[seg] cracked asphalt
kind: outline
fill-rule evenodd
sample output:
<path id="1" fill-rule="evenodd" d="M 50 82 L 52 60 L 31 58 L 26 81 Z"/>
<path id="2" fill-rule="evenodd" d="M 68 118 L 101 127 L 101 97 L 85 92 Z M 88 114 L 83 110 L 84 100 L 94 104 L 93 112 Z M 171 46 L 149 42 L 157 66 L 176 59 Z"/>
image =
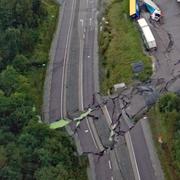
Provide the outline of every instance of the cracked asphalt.
<path id="1" fill-rule="evenodd" d="M 147 138 L 145 136 L 142 123 L 135 123 L 135 119 L 141 119 L 146 111 L 157 101 L 161 93 L 168 91 L 180 92 L 180 4 L 175 3 L 177 1 L 159 0 L 156 1 L 162 10 L 164 16 L 160 23 L 150 22 L 149 23 L 157 42 L 158 50 L 149 54 L 155 57 L 155 70 L 149 82 L 144 84 L 136 83 L 121 92 L 108 97 L 104 97 L 94 91 L 98 91 L 93 82 L 95 79 L 93 70 L 95 62 L 93 61 L 95 52 L 94 47 L 96 46 L 94 43 L 96 35 L 95 24 L 91 27 L 90 22 L 91 14 L 93 22 L 95 18 L 92 13 L 96 5 L 89 4 L 90 7 L 86 17 L 84 17 L 84 9 L 79 8 L 79 3 L 82 0 L 77 0 L 73 27 L 73 31 L 71 35 L 71 39 L 67 77 L 68 81 L 66 85 L 67 115 L 72 117 L 79 107 L 79 89 L 78 85 L 79 81 L 78 67 L 79 69 L 80 47 L 79 36 L 82 36 L 82 31 L 80 34 L 79 16 L 78 12 L 81 12 L 86 24 L 85 31 L 87 35 L 85 39 L 83 54 L 84 58 L 83 75 L 83 87 L 84 97 L 83 101 L 85 108 L 91 107 L 93 110 L 85 121 L 84 119 L 78 128 L 73 123 L 71 129 L 76 136 L 80 141 L 84 154 L 90 155 L 90 162 L 95 179 L 100 180 L 113 180 L 117 180 L 124 179 L 131 180 L 135 179 L 134 172 L 130 156 L 129 150 L 126 143 L 125 135 L 128 131 L 132 137 L 132 144 L 136 158 L 139 173 L 142 180 L 155 179 L 164 179 L 161 170 L 160 165 L 152 166 L 152 159 L 156 157 L 149 149 Z M 50 100 L 49 107 L 47 104 L 44 109 L 46 120 L 53 121 L 60 117 L 60 92 L 61 83 L 60 79 L 62 71 L 61 57 L 63 53 L 65 39 L 64 34 L 66 34 L 69 24 L 70 10 L 69 6 L 65 6 L 68 16 L 62 16 L 62 28 L 58 35 L 58 43 L 53 63 L 54 69 L 49 71 L 53 71 L 50 79 L 51 91 L 45 101 Z M 101 152 L 95 145 L 96 138 L 92 138 L 95 132 L 102 146 Z M 159 174 L 154 170 L 158 168 Z M 90 136 L 89 132 L 92 130 L 93 132 Z M 67 4 L 71 3 L 71 1 L 67 1 Z M 145 13 L 144 17 L 149 17 Z M 140 122 L 144 122 L 143 118 Z M 159 177 L 155 175 L 161 174 Z"/>
<path id="2" fill-rule="evenodd" d="M 156 59 L 156 70 L 152 78 L 154 80 L 163 79 L 165 84 L 168 84 L 167 89 L 168 91 L 179 92 L 180 90 L 180 86 L 178 86 L 179 82 L 180 68 L 180 63 L 179 65 L 180 59 L 180 5 L 176 1 L 160 0 L 156 0 L 157 3 L 161 9 L 164 15 L 162 20 L 160 24 L 152 25 L 151 28 L 152 28 L 157 42 L 158 48 L 157 52 L 153 52 L 152 54 Z"/>
<path id="3" fill-rule="evenodd" d="M 155 57 L 155 71 L 151 79 L 148 83 L 142 84 L 136 84 L 113 97 L 103 97 L 101 102 L 98 103 L 107 107 L 109 114 L 112 120 L 112 127 L 114 124 L 114 134 L 112 135 L 113 139 L 111 140 L 113 143 L 102 141 L 106 148 L 109 144 L 109 148 L 115 147 L 115 145 L 119 143 L 122 136 L 128 131 L 132 132 L 133 144 L 137 158 L 138 163 L 140 167 L 140 175 L 142 179 L 156 179 L 153 167 L 149 164 L 148 166 L 151 170 L 148 175 L 147 168 L 148 169 L 145 165 L 145 164 L 150 162 L 150 156 L 147 149 L 141 150 L 139 144 L 147 144 L 147 142 L 143 142 L 140 135 L 142 131 L 142 128 L 140 124 L 135 125 L 134 119 L 139 119 L 143 117 L 145 113 L 158 99 L 161 94 L 168 91 L 180 92 L 180 25 L 180 5 L 175 2 L 177 1 L 158 0 L 160 1 L 156 1 L 162 10 L 164 16 L 160 23 L 150 22 L 149 23 L 157 42 L 158 50 L 149 54 Z M 98 108 L 94 114 L 99 117 L 95 119 L 96 124 L 101 119 L 103 119 L 103 115 Z M 99 136 L 103 138 L 104 134 L 106 134 L 106 140 L 108 136 L 107 133 L 111 134 L 111 130 L 109 131 L 104 127 L 102 133 L 98 132 Z M 142 161 L 142 156 L 141 152 L 145 152 L 144 157 L 145 161 Z M 131 121 L 127 123 L 127 119 Z M 164 175 L 161 175 L 162 180 Z M 147 148 L 146 145 L 142 147 Z M 147 169 L 141 170 L 145 168 L 145 166 Z M 97 129 L 99 127 L 96 125 Z"/>

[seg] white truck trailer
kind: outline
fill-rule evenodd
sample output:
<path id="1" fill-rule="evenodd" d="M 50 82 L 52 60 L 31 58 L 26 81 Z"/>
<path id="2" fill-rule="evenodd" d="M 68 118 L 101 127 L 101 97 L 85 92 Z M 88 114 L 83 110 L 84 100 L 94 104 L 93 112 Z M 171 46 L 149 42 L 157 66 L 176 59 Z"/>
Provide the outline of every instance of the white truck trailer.
<path id="1" fill-rule="evenodd" d="M 157 48 L 156 42 L 151 30 L 148 24 L 144 18 L 139 18 L 141 19 L 137 20 L 140 30 L 142 34 L 143 41 L 147 50 L 156 50 Z"/>

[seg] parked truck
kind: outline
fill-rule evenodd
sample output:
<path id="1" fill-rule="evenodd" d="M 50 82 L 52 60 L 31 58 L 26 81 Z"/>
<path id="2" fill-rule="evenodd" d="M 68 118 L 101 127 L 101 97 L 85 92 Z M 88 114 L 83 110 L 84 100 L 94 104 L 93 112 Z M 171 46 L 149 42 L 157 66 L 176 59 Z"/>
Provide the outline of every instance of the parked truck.
<path id="1" fill-rule="evenodd" d="M 137 20 L 139 27 L 139 28 L 141 32 L 143 41 L 146 48 L 146 50 L 156 50 L 157 48 L 156 42 L 152 32 L 148 24 L 144 18 L 139 18 L 141 19 Z"/>
<path id="2" fill-rule="evenodd" d="M 159 21 L 161 16 L 162 16 L 162 13 L 159 7 L 151 0 L 143 0 L 145 5 L 147 9 L 151 15 L 151 18 L 156 21 Z"/>

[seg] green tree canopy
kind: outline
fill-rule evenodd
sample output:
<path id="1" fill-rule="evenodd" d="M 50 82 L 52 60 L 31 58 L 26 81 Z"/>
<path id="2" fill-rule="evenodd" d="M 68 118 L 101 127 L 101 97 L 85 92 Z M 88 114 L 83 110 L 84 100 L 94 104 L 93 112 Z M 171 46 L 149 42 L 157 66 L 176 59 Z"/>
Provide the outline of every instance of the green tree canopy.
<path id="1" fill-rule="evenodd" d="M 169 93 L 165 95 L 160 98 L 159 103 L 159 108 L 160 112 L 172 112 L 173 110 L 178 111 L 180 111 L 180 97 L 179 97 L 172 93 Z"/>

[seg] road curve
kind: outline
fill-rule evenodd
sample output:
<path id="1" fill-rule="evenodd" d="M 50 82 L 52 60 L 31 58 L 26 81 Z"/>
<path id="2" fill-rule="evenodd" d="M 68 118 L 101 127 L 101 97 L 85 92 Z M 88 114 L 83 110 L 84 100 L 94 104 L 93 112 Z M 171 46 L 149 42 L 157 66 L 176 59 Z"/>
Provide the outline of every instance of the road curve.
<path id="1" fill-rule="evenodd" d="M 65 102 L 63 98 L 64 96 L 65 81 L 66 75 L 67 62 L 68 58 L 68 54 L 70 43 L 70 37 L 71 35 L 73 18 L 74 18 L 73 14 L 75 6 L 75 0 L 68 0 L 64 2 L 63 8 L 63 12 L 61 20 L 61 26 L 60 31 L 57 37 L 58 38 L 57 42 L 57 46 L 55 50 L 55 54 L 54 58 L 52 71 L 53 71 L 52 75 L 50 91 L 49 108 L 49 121 L 52 122 L 58 119 L 64 115 L 64 104 Z"/>
<path id="2" fill-rule="evenodd" d="M 49 102 L 48 111 L 49 115 L 48 119 L 49 123 L 53 122 L 62 117 L 67 116 L 79 110 L 81 111 L 85 110 L 92 105 L 96 87 L 95 89 L 94 83 L 95 79 L 94 75 L 95 53 L 97 53 L 95 44 L 97 33 L 96 35 L 97 21 L 96 17 L 97 9 L 97 0 L 66 0 L 63 4 L 63 11 L 61 19 L 61 27 L 57 35 L 57 45 L 55 49 L 52 71 L 52 76 L 50 85 Z M 129 175 L 126 167 L 132 167 L 129 163 L 125 162 L 129 158 L 127 153 L 126 143 L 122 139 L 123 145 L 119 143 L 114 149 L 104 151 L 106 150 L 103 146 L 97 130 L 99 127 L 96 126 L 92 118 L 87 118 L 81 122 L 77 129 L 74 124 L 72 127 L 72 131 L 76 129 L 76 139 L 78 138 L 80 148 L 83 153 L 88 154 L 93 175 L 93 180 L 118 180 L 125 179 L 130 180 L 134 179 L 133 175 Z M 140 130 L 133 132 L 136 138 L 132 138 L 131 145 L 137 153 L 138 150 L 139 140 L 139 135 L 143 135 Z M 142 169 L 138 169 L 139 175 L 136 177 L 148 178 L 148 173 L 142 171 L 143 167 L 143 163 L 136 157 L 139 161 L 135 164 Z M 112 122 L 108 110 L 105 105 L 104 119 L 99 119 L 110 126 Z M 145 146 L 143 151 L 147 152 L 147 148 Z M 149 162 L 146 163 L 151 167 Z M 121 164 L 121 160 L 123 160 L 123 164 Z M 124 147 L 124 152 L 121 151 Z M 144 140 L 142 144 L 145 144 Z M 122 157 L 124 155 L 127 157 Z"/>

